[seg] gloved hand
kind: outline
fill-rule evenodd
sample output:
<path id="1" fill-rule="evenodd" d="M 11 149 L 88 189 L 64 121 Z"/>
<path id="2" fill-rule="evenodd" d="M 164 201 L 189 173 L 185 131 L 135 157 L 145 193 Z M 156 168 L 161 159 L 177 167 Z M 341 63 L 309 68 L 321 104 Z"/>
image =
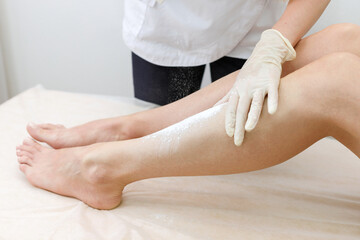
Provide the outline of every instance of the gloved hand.
<path id="1" fill-rule="evenodd" d="M 254 129 L 259 119 L 261 112 L 265 96 L 268 95 L 268 113 L 273 114 L 276 112 L 278 104 L 278 90 L 282 69 L 282 63 L 295 59 L 296 53 L 290 42 L 278 31 L 273 29 L 270 29 L 263 32 L 260 40 L 255 47 L 253 52 L 240 71 L 232 88 L 227 95 L 216 104 L 217 105 L 229 101 L 225 118 L 225 126 L 227 135 L 234 138 L 235 145 L 240 146 L 244 140 L 245 130 L 250 131 Z"/>

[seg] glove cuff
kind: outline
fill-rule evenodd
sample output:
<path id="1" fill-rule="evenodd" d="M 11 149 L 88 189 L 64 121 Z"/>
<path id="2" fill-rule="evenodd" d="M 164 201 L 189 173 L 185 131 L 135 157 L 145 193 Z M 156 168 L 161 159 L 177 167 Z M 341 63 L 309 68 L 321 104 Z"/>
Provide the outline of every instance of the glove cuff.
<path id="1" fill-rule="evenodd" d="M 277 33 L 284 42 L 288 50 L 288 54 L 285 56 L 284 61 L 290 61 L 295 59 L 296 57 L 296 52 L 289 40 L 282 35 L 280 31 L 273 29 L 269 29 L 272 30 Z"/>
<path id="2" fill-rule="evenodd" d="M 282 56 L 282 63 L 293 60 L 296 58 L 296 52 L 289 40 L 282 35 L 278 30 L 272 29 L 268 29 L 263 32 L 261 38 L 268 38 L 268 37 L 272 38 L 271 40 L 275 39 L 274 38 L 274 35 L 276 35 L 283 45 L 285 47 L 286 51 L 284 56 Z"/>

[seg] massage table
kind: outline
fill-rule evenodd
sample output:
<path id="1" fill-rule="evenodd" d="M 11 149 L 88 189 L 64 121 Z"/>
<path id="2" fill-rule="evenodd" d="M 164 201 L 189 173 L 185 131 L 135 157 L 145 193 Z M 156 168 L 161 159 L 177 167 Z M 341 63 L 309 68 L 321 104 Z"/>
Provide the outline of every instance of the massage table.
<path id="1" fill-rule="evenodd" d="M 112 210 L 96 210 L 76 199 L 58 195 L 32 186 L 19 169 L 15 149 L 28 135 L 25 128 L 28 122 L 43 123 L 47 122 L 63 124 L 69 127 L 97 119 L 123 115 L 154 107 L 153 105 L 127 98 L 115 98 L 48 90 L 38 86 L 28 90 L 0 105 L 0 240 L 39 240 L 43 239 L 110 240 L 134 239 L 145 240 L 159 239 L 174 240 L 249 239 L 266 239 L 287 240 L 321 239 L 360 240 L 360 160 L 350 151 L 334 139 L 327 138 L 323 139 L 288 161 L 279 165 L 263 170 L 247 173 L 216 176 L 184 177 L 174 177 L 147 179 L 130 184 L 123 190 L 123 200 L 120 206 Z"/>

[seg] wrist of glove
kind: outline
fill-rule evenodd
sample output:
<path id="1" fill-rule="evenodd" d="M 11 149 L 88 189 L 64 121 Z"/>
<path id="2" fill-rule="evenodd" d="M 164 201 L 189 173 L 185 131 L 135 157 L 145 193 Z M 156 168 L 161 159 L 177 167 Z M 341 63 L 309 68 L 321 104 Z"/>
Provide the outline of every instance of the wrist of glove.
<path id="1" fill-rule="evenodd" d="M 229 92 L 218 104 L 228 101 L 228 105 L 225 118 L 225 126 L 226 132 L 230 137 L 234 137 L 234 141 L 235 145 L 240 146 L 244 140 L 245 130 L 250 131 L 255 128 L 261 113 L 265 96 L 268 95 L 268 113 L 273 114 L 276 112 L 278 103 L 278 90 L 283 63 L 295 59 L 296 53 L 290 42 L 278 31 L 273 29 L 270 29 L 263 32 L 260 40 L 255 47 L 253 52 L 240 71 L 232 88 Z"/>
<path id="2" fill-rule="evenodd" d="M 263 62 L 272 63 L 281 67 L 281 64 L 287 61 L 290 61 L 296 58 L 296 52 L 289 40 L 284 37 L 280 32 L 274 29 L 268 29 L 263 32 L 260 40 L 256 45 L 251 56 L 250 57 L 247 62 L 254 61 L 252 60 L 256 59 Z"/>

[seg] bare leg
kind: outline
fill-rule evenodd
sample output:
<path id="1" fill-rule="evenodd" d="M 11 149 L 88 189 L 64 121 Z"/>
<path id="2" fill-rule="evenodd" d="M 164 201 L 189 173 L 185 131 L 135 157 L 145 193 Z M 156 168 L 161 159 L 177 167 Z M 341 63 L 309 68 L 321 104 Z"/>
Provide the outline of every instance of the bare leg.
<path id="1" fill-rule="evenodd" d="M 256 170 L 272 166 L 282 162 L 302 151 L 323 137 L 331 135 L 338 139 L 360 157 L 360 115 L 360 57 L 347 53 L 337 53 L 323 58 L 283 78 L 280 93 L 280 105 L 276 115 L 267 114 L 266 104 L 257 128 L 247 135 L 242 147 L 235 147 L 223 129 L 224 111 L 226 104 L 214 107 L 158 132 L 141 138 L 124 141 L 94 144 L 89 146 L 56 150 L 43 147 L 28 139 L 18 150 L 20 168 L 33 185 L 64 195 L 75 197 L 96 208 L 109 209 L 117 206 L 121 201 L 122 188 L 128 183 L 147 178 L 170 176 L 208 175 L 237 173 Z"/>
<path id="2" fill-rule="evenodd" d="M 128 116 L 123 116 L 115 118 L 99 120 L 82 125 L 73 128 L 67 129 L 62 126 L 48 124 L 35 127 L 28 126 L 28 131 L 33 138 L 47 143 L 52 147 L 57 148 L 88 145 L 97 142 L 111 141 L 129 139 L 144 136 L 164 128 L 195 114 L 211 107 L 228 92 L 233 84 L 237 71 L 201 90 L 190 95 L 178 101 L 159 108 L 138 113 Z M 360 56 L 360 27 L 352 24 L 337 24 L 329 27 L 300 41 L 296 47 L 298 56 L 296 60 L 284 64 L 283 71 L 284 76 L 312 62 L 321 57 L 334 52 L 348 52 Z"/>

